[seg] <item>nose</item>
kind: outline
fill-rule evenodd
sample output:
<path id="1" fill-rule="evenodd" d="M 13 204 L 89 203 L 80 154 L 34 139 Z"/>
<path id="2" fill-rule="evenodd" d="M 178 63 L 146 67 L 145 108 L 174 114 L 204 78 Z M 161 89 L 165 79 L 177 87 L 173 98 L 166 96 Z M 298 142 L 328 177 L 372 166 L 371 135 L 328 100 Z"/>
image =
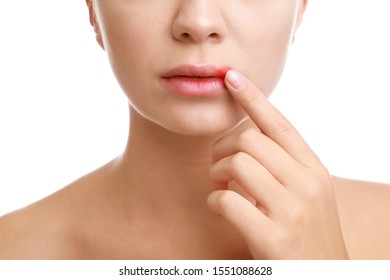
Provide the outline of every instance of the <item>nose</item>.
<path id="1" fill-rule="evenodd" d="M 208 42 L 217 43 L 223 40 L 226 35 L 226 24 L 220 9 L 221 4 L 217 3 L 221 1 L 199 0 L 186 0 L 180 2 L 173 24 L 173 36 L 176 40 L 187 43 L 197 43 Z"/>

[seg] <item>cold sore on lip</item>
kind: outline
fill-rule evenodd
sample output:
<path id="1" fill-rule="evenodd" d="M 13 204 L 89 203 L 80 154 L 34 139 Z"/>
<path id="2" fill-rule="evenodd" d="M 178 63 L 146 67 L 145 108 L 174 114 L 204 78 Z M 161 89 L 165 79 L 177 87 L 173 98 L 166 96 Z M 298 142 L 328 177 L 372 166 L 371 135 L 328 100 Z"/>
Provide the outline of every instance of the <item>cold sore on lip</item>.
<path id="1" fill-rule="evenodd" d="M 208 97 L 220 95 L 227 91 L 224 81 L 226 74 L 231 68 L 226 66 L 220 68 L 210 65 L 201 66 L 189 65 L 182 65 L 169 71 L 164 75 L 164 79 L 169 88 L 181 96 L 194 97 Z"/>

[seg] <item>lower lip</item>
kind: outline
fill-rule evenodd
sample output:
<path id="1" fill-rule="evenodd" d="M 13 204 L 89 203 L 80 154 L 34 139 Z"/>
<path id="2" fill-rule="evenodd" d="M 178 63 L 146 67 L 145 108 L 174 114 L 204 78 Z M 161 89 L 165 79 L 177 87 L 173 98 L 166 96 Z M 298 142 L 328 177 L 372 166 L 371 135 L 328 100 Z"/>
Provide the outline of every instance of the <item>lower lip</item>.
<path id="1" fill-rule="evenodd" d="M 164 78 L 169 88 L 179 95 L 184 96 L 191 96 L 202 97 L 217 96 L 226 93 L 226 89 L 223 78 L 213 77 L 205 78 L 183 77 L 173 77 L 169 78 Z"/>

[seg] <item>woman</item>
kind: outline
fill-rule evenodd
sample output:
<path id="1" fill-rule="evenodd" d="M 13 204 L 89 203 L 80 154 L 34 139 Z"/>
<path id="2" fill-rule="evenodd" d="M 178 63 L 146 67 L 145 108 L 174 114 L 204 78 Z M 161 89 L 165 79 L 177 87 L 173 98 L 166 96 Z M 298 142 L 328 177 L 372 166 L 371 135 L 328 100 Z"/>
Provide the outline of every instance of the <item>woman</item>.
<path id="1" fill-rule="evenodd" d="M 385 241 L 390 232 L 387 216 L 390 188 L 377 184 L 351 181 L 330 176 L 325 167 L 296 130 L 280 112 L 267 101 L 280 78 L 290 45 L 301 22 L 308 0 L 247 1 L 171 0 L 148 1 L 86 0 L 98 44 L 106 51 L 114 73 L 129 101 L 131 123 L 127 147 L 121 156 L 56 193 L 22 210 L 2 217 L 0 221 L 0 258 L 37 259 L 316 259 L 383 258 L 390 257 L 390 248 Z"/>

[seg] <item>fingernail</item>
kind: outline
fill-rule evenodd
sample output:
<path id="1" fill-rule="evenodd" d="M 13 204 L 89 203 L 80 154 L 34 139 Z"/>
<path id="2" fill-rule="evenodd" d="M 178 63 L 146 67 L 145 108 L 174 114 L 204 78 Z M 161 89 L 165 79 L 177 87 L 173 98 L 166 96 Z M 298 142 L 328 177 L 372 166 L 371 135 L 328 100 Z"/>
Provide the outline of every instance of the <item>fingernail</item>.
<path id="1" fill-rule="evenodd" d="M 227 72 L 226 79 L 229 84 L 235 89 L 238 90 L 242 90 L 247 86 L 247 82 L 245 78 L 242 74 L 237 71 L 233 70 L 231 70 Z"/>

